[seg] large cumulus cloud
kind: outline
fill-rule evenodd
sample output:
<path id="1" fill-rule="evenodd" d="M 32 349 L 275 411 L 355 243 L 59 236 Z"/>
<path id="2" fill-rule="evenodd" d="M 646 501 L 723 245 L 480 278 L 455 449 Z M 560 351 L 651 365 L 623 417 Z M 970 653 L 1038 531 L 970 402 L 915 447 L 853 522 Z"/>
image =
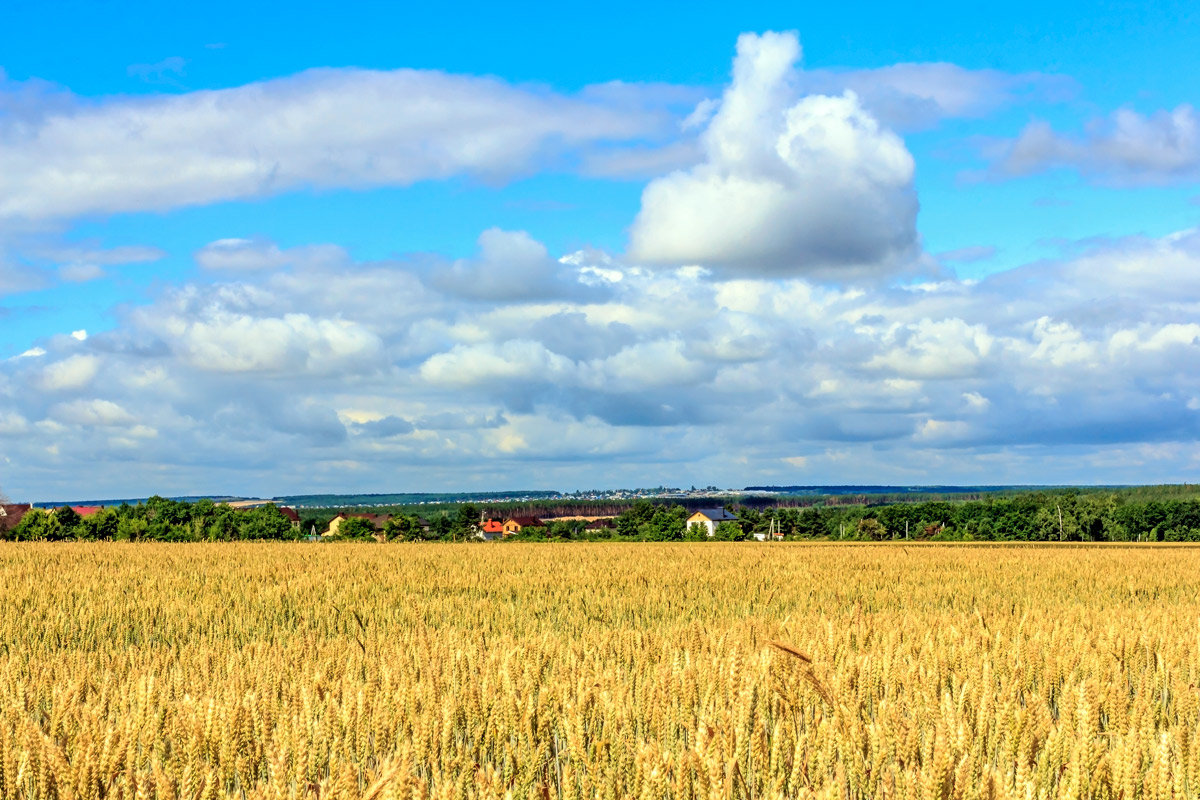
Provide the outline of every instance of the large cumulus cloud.
<path id="1" fill-rule="evenodd" d="M 794 64 L 801 52 L 795 34 L 741 35 L 732 80 L 702 138 L 705 160 L 695 167 L 652 181 L 643 193 L 641 210 L 630 233 L 630 257 L 649 263 L 670 265 L 695 264 L 759 274 L 828 274 L 877 271 L 911 255 L 916 244 L 917 201 L 913 185 L 914 161 L 899 137 L 879 124 L 850 90 L 839 96 L 811 95 L 796 99 Z"/>

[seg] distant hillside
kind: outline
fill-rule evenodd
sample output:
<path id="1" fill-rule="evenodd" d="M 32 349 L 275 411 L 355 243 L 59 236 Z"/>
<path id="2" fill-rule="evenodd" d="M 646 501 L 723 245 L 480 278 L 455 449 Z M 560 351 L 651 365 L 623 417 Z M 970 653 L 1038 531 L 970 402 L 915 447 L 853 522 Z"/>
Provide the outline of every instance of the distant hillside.
<path id="1" fill-rule="evenodd" d="M 123 504 L 136 505 L 147 502 L 148 496 L 138 498 L 94 499 L 62 501 L 57 502 L 45 501 L 33 502 L 33 506 L 43 508 L 54 508 L 65 505 L 80 506 L 94 506 L 115 507 Z M 216 503 L 229 502 L 250 499 L 245 497 L 222 495 L 195 495 L 191 496 L 169 496 L 165 499 L 176 501 L 194 503 L 203 499 L 209 499 Z"/>
<path id="2" fill-rule="evenodd" d="M 331 494 L 286 495 L 275 498 L 281 503 L 295 507 L 330 508 L 368 507 L 454 503 L 473 501 L 502 502 L 508 501 L 517 502 L 554 498 L 559 496 L 559 492 L 538 490 L 521 490 L 517 491 L 436 493 Z"/>
<path id="3" fill-rule="evenodd" d="M 854 485 L 820 485 L 816 486 L 748 486 L 743 490 L 749 492 L 764 492 L 778 495 L 799 494 L 840 496 L 847 495 L 892 495 L 915 494 L 945 495 L 958 494 L 980 494 L 1002 492 L 1034 491 L 1067 488 L 1059 486 L 1023 485 L 993 485 L 971 486 L 945 485 L 914 486 Z"/>

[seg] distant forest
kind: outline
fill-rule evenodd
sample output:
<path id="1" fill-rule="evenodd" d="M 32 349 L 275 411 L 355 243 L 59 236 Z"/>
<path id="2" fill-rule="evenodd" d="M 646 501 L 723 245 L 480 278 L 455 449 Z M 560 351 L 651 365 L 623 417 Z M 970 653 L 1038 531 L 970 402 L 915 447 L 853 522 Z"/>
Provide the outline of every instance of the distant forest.
<path id="1" fill-rule="evenodd" d="M 731 498 L 724 504 L 738 519 L 718 526 L 717 538 L 735 540 L 776 532 L 786 540 L 1084 541 L 1153 542 L 1200 541 L 1200 488 L 1191 485 L 1103 489 L 1068 489 L 990 493 L 977 500 L 904 496 L 903 502 L 886 495 L 822 497 L 804 496 Z M 357 538 L 371 538 L 371 533 L 390 540 L 471 540 L 475 525 L 484 517 L 538 516 L 545 525 L 525 528 L 514 540 L 570 539 L 644 541 L 666 541 L 690 538 L 684 522 L 698 505 L 716 506 L 720 501 L 687 505 L 666 501 L 529 501 L 488 505 L 466 503 L 408 509 L 361 507 L 349 511 L 380 511 L 390 518 L 380 531 L 348 526 Z M 154 497 L 143 503 L 115 505 L 83 518 L 69 507 L 32 510 L 2 537 L 11 540 L 239 541 L 300 539 L 313 531 L 324 532 L 337 509 L 303 512 L 298 528 L 273 505 L 243 511 L 206 499 L 194 502 Z M 561 517 L 615 517 L 612 529 L 586 532 L 583 521 Z"/>
<path id="2" fill-rule="evenodd" d="M 289 495 L 276 498 L 281 504 L 300 507 L 343 508 L 377 507 L 406 505 L 444 504 L 454 505 L 465 501 L 482 500 L 504 500 L 510 498 L 546 499 L 558 495 L 556 491 L 526 490 L 465 493 L 394 493 L 354 494 L 319 494 Z"/>

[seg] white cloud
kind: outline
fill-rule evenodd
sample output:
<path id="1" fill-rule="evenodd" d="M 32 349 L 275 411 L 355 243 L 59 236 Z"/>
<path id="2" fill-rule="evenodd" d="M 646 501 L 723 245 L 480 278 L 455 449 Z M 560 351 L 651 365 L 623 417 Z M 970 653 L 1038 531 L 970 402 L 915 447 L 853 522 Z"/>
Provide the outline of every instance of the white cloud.
<path id="1" fill-rule="evenodd" d="M 966 402 L 969 409 L 973 411 L 980 412 L 986 411 L 990 405 L 990 401 L 980 393 L 975 391 L 963 392 L 962 397 Z"/>
<path id="2" fill-rule="evenodd" d="M 29 425 L 27 420 L 19 414 L 14 412 L 0 412 L 0 436 L 24 435 L 29 429 Z"/>
<path id="3" fill-rule="evenodd" d="M 24 114 L 0 120 L 0 217 L 39 219 L 97 213 L 167 209 L 232 199 L 264 196 L 305 187 L 329 188 L 398 185 L 465 174 L 490 181 L 518 174 L 595 143 L 660 138 L 668 129 L 669 115 L 645 102 L 644 93 L 616 90 L 571 96 L 486 78 L 415 70 L 320 69 L 229 89 L 85 102 L 74 99 L 28 108 Z"/>
<path id="4" fill-rule="evenodd" d="M 265 239 L 226 238 L 214 241 L 199 249 L 194 255 L 196 263 L 204 269 L 215 271 L 241 272 L 261 270 L 275 270 L 290 266 L 304 269 L 325 266 L 338 266 L 346 264 L 349 258 L 345 250 L 335 245 L 322 245 L 298 247 L 284 250 L 275 243 Z"/>
<path id="5" fill-rule="evenodd" d="M 286 264 L 288 260 L 281 249 L 273 242 L 251 240 L 238 238 L 226 238 L 209 243 L 196 252 L 195 257 L 197 264 L 206 269 L 215 270 L 237 270 L 276 269 Z"/>
<path id="6" fill-rule="evenodd" d="M 1041 73 L 1013 74 L 991 69 L 973 70 L 949 63 L 901 63 L 873 69 L 836 71 L 832 70 L 806 70 L 800 74 L 800 84 L 805 91 L 817 93 L 839 93 L 848 89 L 854 91 L 873 115 L 889 126 L 907 130 L 927 128 L 944 119 L 982 117 L 1006 106 L 1032 101 L 1055 102 L 1070 98 L 1076 91 L 1075 82 L 1068 77 Z"/>
<path id="7" fill-rule="evenodd" d="M 878 270 L 910 254 L 916 243 L 915 221 L 917 204 L 913 183 L 913 161 L 902 141 L 868 114 L 851 91 L 837 97 L 814 95 L 795 100 L 792 89 L 793 65 L 801 52 L 795 34 L 741 35 L 732 81 L 701 139 L 707 160 L 690 170 L 677 172 L 649 183 L 643 194 L 641 210 L 631 229 L 630 254 L 634 259 L 657 264 L 693 264 L 770 274 L 811 274 Z"/>
<path id="8" fill-rule="evenodd" d="M 70 264 L 91 264 L 103 266 L 111 266 L 153 262 L 164 258 L 166 253 L 159 248 L 143 245 L 125 245 L 107 248 L 64 243 L 59 241 L 51 241 L 37 244 L 30 249 L 43 259 Z"/>
<path id="9" fill-rule="evenodd" d="M 1040 317 L 1033 325 L 1032 339 L 1036 345 L 1030 354 L 1031 358 L 1048 362 L 1053 366 L 1060 367 L 1076 364 L 1086 367 L 1094 367 L 1099 354 L 1097 344 L 1085 338 L 1081 332 L 1067 322 L 1053 320 L 1049 317 Z"/>
<path id="10" fill-rule="evenodd" d="M 572 294 L 579 295 L 587 291 L 577 278 L 567 274 L 569 267 L 552 258 L 545 247 L 523 231 L 510 232 L 492 228 L 483 232 L 478 239 L 479 255 L 472 259 L 460 259 L 447 266 L 436 269 L 430 277 L 430 284 L 445 293 L 464 298 L 497 302 L 559 297 Z"/>
<path id="11" fill-rule="evenodd" d="M 969 246 L 935 254 L 936 258 L 942 261 L 970 263 L 991 259 L 996 253 L 998 249 L 994 246 Z"/>
<path id="12" fill-rule="evenodd" d="M 133 415 L 117 404 L 108 400 L 100 399 L 84 400 L 80 399 L 58 404 L 52 407 L 49 413 L 52 418 L 62 423 L 86 426 L 114 427 L 131 425 L 134 421 Z"/>
<path id="13" fill-rule="evenodd" d="M 98 357 L 91 355 L 74 355 L 46 366 L 41 372 L 41 384 L 45 389 L 53 391 L 78 389 L 88 385 L 96 376 L 102 363 Z"/>
<path id="14" fill-rule="evenodd" d="M 1194 347 L 1200 344 L 1200 325 L 1193 323 L 1173 323 L 1161 326 L 1142 326 L 1136 330 L 1123 329 L 1113 334 L 1109 344 L 1112 349 L 1125 349 L 1141 351 L 1161 351 L 1174 347 Z"/>
<path id="15" fill-rule="evenodd" d="M 971 325 L 961 319 L 930 320 L 923 319 L 913 324 L 906 325 L 884 338 L 896 341 L 896 345 L 880 353 L 867 362 L 868 367 L 908 377 L 927 379 L 966 377 L 975 373 L 992 350 L 994 338 L 984 325 Z"/>
<path id="16" fill-rule="evenodd" d="M 52 284 L 51 275 L 57 275 L 58 279 L 70 283 L 80 283 L 101 279 L 108 275 L 107 267 L 152 262 L 162 258 L 166 254 L 156 248 L 138 245 L 130 245 L 107 248 L 63 242 L 61 238 L 38 224 L 24 223 L 10 219 L 0 226 L 0 295 L 44 288 Z M 0 136 L 3 125 L 0 121 Z"/>
<path id="17" fill-rule="evenodd" d="M 58 271 L 60 276 L 64 281 L 71 282 L 86 282 L 99 279 L 105 276 L 104 269 L 97 264 L 83 263 L 76 263 L 61 266 Z"/>
<path id="18" fill-rule="evenodd" d="M 568 359 L 552 352 L 539 342 L 523 340 L 511 340 L 498 345 L 492 344 L 468 346 L 458 345 L 449 351 L 432 356 L 420 368 L 421 377 L 433 384 L 452 387 L 492 387 L 499 392 L 504 382 L 527 382 L 538 383 L 563 381 L 574 382 L 575 365 Z"/>
<path id="19" fill-rule="evenodd" d="M 928 419 L 920 424 L 915 435 L 915 439 L 927 441 L 942 441 L 955 439 L 963 437 L 968 431 L 968 424 L 959 420 L 948 420 Z"/>
<path id="20" fill-rule="evenodd" d="M 651 179 L 671 171 L 690 167 L 702 160 L 703 152 L 698 142 L 690 138 L 672 142 L 656 146 L 629 146 L 601 149 L 585 154 L 580 170 L 587 176 L 629 179 Z"/>
<path id="21" fill-rule="evenodd" d="M 4 248 L 0 242 L 0 296 L 40 288 L 45 284 L 45 277 L 37 271 L 23 264 L 15 264 L 8 261 L 5 256 Z"/>
<path id="22" fill-rule="evenodd" d="M 1072 168 L 1097 181 L 1122 184 L 1160 184 L 1195 180 L 1200 174 L 1200 116 L 1191 105 L 1183 104 L 1170 111 L 1161 110 L 1147 116 L 1131 109 L 1118 109 L 1107 118 L 1090 121 L 1083 136 L 1071 136 L 1058 133 L 1045 121 L 1031 122 L 1015 140 L 993 145 L 991 149 L 996 158 L 995 172 L 1007 175 L 1024 175 L 1054 168 Z"/>
<path id="23" fill-rule="evenodd" d="M 715 373 L 714 366 L 710 363 L 688 357 L 684 343 L 676 338 L 645 342 L 630 346 L 603 360 L 589 364 L 588 382 L 594 389 L 607 389 L 620 392 L 638 392 L 669 387 L 689 387 L 697 385 Z"/>
<path id="24" fill-rule="evenodd" d="M 379 351 L 379 340 L 370 332 L 352 321 L 332 319 L 316 319 L 306 314 L 291 313 L 278 317 L 256 317 L 244 314 L 216 311 L 202 319 L 168 318 L 161 321 L 160 331 L 174 350 L 189 364 L 200 369 L 222 372 L 256 372 L 277 373 L 287 371 L 322 373 L 337 372 L 348 363 L 365 363 Z"/>

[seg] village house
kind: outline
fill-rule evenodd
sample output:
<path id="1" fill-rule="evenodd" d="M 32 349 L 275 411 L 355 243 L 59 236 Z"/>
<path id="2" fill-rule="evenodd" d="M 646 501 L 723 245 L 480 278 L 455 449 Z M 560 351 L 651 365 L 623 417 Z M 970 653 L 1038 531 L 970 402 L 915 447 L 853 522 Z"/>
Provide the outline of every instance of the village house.
<path id="1" fill-rule="evenodd" d="M 785 538 L 782 529 L 772 524 L 771 529 L 767 532 L 756 532 L 751 535 L 756 541 L 781 541 Z"/>
<path id="2" fill-rule="evenodd" d="M 81 518 L 86 518 L 95 515 L 104 509 L 104 506 L 88 506 L 79 505 L 75 506 L 68 506 Z M 59 507 L 52 510 L 55 511 L 59 511 Z"/>
<path id="3" fill-rule="evenodd" d="M 487 541 L 499 539 L 503 537 L 504 533 L 504 526 L 501 521 L 489 518 L 478 526 L 476 536 L 480 539 Z"/>
<path id="4" fill-rule="evenodd" d="M 301 519 L 297 511 L 291 507 L 279 506 L 277 508 L 280 514 L 288 520 L 294 530 L 299 530 L 301 523 Z"/>
<path id="5" fill-rule="evenodd" d="M 715 533 L 718 523 L 726 521 L 737 522 L 737 517 L 723 508 L 698 509 L 686 521 L 687 529 L 691 529 L 693 525 L 699 525 L 705 527 L 707 537 L 712 537 Z"/>
<path id="6" fill-rule="evenodd" d="M 6 534 L 17 527 L 21 520 L 32 508 L 32 504 L 0 504 L 0 534 Z"/>
<path id="7" fill-rule="evenodd" d="M 391 516 L 384 514 L 352 513 L 348 513 L 342 512 L 333 518 L 323 536 L 328 537 L 336 536 L 341 525 L 346 519 L 353 518 L 359 518 L 367 520 L 372 526 L 377 535 L 382 535 L 384 529 Z"/>
<path id="8" fill-rule="evenodd" d="M 527 516 L 522 516 L 518 517 L 511 517 L 504 522 L 502 528 L 502 533 L 505 537 L 520 533 L 522 529 L 529 527 L 539 528 L 545 527 L 545 523 L 537 517 Z"/>

